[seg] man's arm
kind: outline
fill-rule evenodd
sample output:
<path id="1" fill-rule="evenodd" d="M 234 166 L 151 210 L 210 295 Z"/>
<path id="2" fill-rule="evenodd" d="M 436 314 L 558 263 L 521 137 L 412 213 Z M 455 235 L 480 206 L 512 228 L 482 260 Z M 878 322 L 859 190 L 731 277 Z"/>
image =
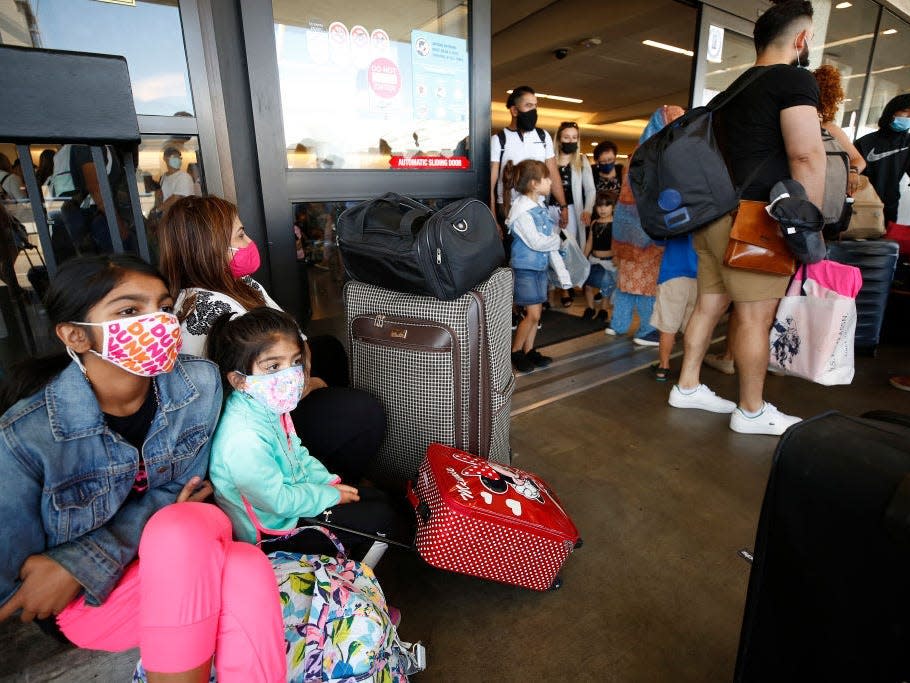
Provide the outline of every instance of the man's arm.
<path id="1" fill-rule="evenodd" d="M 821 208 L 823 201 L 826 164 L 826 156 L 821 137 L 817 108 L 807 105 L 798 105 L 781 110 L 780 119 L 781 129 L 792 178 L 801 183 L 805 189 L 809 200 Z"/>
<path id="2" fill-rule="evenodd" d="M 491 162 L 490 167 L 490 192 L 489 207 L 495 216 L 497 209 L 496 204 L 496 192 L 500 169 L 500 162 Z"/>
<path id="3" fill-rule="evenodd" d="M 552 156 L 545 161 L 552 182 L 551 187 L 551 193 L 560 207 L 560 212 L 559 227 L 563 228 L 567 225 L 568 219 L 568 210 L 566 205 L 566 201 L 555 156 Z"/>

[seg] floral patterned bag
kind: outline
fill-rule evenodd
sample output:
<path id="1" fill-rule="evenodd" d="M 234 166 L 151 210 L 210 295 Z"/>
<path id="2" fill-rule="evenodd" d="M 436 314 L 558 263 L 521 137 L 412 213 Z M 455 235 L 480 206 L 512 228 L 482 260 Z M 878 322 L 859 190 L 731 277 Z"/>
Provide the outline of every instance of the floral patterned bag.
<path id="1" fill-rule="evenodd" d="M 413 644 L 402 642 L 390 617 L 383 592 L 371 568 L 346 557 L 344 548 L 335 536 L 322 526 L 296 528 L 293 533 L 308 529 L 322 531 L 339 550 L 336 557 L 290 553 L 281 551 L 268 554 L 276 577 L 282 608 L 287 658 L 287 680 L 296 683 L 353 683 L 367 681 L 382 683 L 406 683 L 409 676 L 425 669 L 425 650 L 420 642 Z M 140 660 L 133 675 L 133 683 L 148 683 Z M 216 683 L 214 667 L 209 682 Z"/>
<path id="2" fill-rule="evenodd" d="M 391 620 L 383 592 L 370 567 L 346 558 L 343 548 L 336 537 L 323 527 L 302 527 L 322 531 L 332 540 L 339 552 L 335 557 L 276 552 L 269 555 L 278 583 L 284 619 L 289 681 L 347 683 L 358 681 L 380 681 L 384 683 L 404 683 L 408 676 L 425 668 L 425 650 L 419 642 L 413 645 L 401 641 Z"/>

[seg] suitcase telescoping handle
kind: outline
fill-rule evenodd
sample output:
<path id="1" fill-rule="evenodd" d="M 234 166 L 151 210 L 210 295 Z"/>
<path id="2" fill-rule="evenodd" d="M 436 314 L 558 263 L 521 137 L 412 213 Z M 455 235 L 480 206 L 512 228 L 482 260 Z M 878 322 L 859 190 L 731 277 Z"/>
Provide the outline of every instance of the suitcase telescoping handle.
<path id="1" fill-rule="evenodd" d="M 337 531 L 350 534 L 395 546 L 408 550 L 415 550 L 414 543 L 408 544 L 382 536 L 349 528 L 338 524 L 332 523 L 317 517 L 312 518 L 301 518 L 301 521 L 313 526 L 320 526 Z"/>
<path id="2" fill-rule="evenodd" d="M 388 203 L 400 206 L 405 206 L 411 209 L 401 218 L 400 227 L 402 233 L 410 233 L 413 222 L 420 216 L 432 213 L 432 209 L 424 204 L 413 199 L 393 192 L 390 192 L 364 203 L 357 217 L 355 225 L 359 234 L 363 234 L 367 216 L 378 203 Z"/>

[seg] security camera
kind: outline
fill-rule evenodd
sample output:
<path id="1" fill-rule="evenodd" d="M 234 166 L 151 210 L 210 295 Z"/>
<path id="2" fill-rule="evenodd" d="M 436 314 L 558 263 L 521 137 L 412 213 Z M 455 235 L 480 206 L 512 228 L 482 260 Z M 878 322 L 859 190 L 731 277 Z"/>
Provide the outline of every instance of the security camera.
<path id="1" fill-rule="evenodd" d="M 561 60 L 566 58 L 569 53 L 569 48 L 559 48 L 554 51 L 554 55 L 556 59 Z"/>

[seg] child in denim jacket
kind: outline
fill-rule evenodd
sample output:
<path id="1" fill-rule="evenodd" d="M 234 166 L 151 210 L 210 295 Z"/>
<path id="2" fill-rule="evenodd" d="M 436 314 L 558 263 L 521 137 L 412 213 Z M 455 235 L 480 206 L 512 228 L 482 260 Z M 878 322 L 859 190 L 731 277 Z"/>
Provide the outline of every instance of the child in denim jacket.
<path id="1" fill-rule="evenodd" d="M 554 269 L 562 289 L 569 289 L 572 285 L 569 273 L 558 251 L 561 239 L 553 219 L 540 202 L 550 193 L 551 181 L 546 165 L 537 160 L 525 160 L 514 166 L 507 166 L 503 173 L 504 186 L 514 187 L 520 195 L 509 208 L 505 226 L 518 238 L 513 240 L 510 263 L 514 276 L 514 304 L 525 307 L 525 316 L 517 327 L 512 347 L 512 360 L 517 370 L 524 372 L 549 365 L 553 360 L 533 348 L 543 303 L 547 298 L 547 267 Z"/>

